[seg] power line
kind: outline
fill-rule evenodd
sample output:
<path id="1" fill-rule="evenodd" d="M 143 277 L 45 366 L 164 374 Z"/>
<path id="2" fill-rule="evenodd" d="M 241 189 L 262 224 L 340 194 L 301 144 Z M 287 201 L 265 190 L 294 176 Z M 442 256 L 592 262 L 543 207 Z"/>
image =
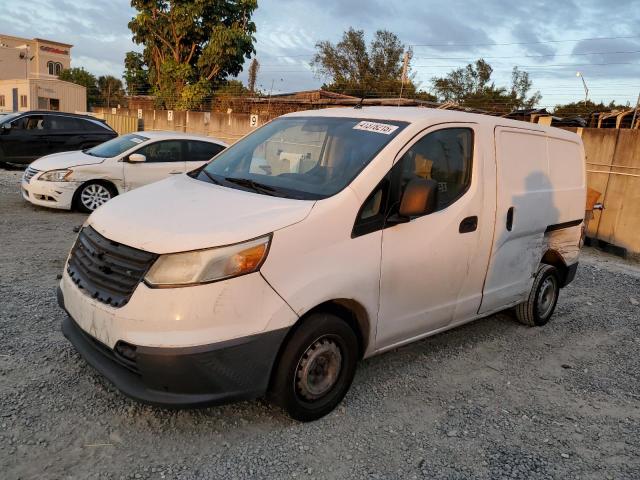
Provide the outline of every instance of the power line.
<path id="1" fill-rule="evenodd" d="M 449 47 L 468 46 L 466 47 L 475 46 L 499 46 L 522 45 L 530 45 L 541 44 L 558 43 L 573 42 L 588 41 L 603 40 L 626 39 L 640 38 L 637 34 L 630 36 L 599 37 L 575 39 L 550 40 L 546 41 L 524 42 L 493 43 L 462 43 L 454 44 L 450 43 L 440 44 L 413 44 L 407 46 L 414 47 Z"/>
<path id="2" fill-rule="evenodd" d="M 536 58 L 559 57 L 575 56 L 598 55 L 628 54 L 640 53 L 640 50 L 632 50 L 628 51 L 616 51 L 594 52 L 582 52 L 566 54 L 554 54 L 532 55 L 501 56 L 479 56 L 479 58 L 488 59 L 503 59 L 526 58 Z M 413 58 L 426 59 L 431 59 L 436 60 L 440 59 L 447 60 L 458 60 L 469 61 L 469 57 L 430 57 L 416 56 Z"/>

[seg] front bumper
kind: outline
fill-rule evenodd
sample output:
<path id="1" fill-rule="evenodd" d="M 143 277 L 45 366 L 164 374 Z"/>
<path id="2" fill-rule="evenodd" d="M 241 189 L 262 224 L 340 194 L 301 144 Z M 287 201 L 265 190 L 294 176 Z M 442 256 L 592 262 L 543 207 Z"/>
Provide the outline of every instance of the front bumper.
<path id="1" fill-rule="evenodd" d="M 29 182 L 21 181 L 21 193 L 24 199 L 35 205 L 60 209 L 71 209 L 74 195 L 77 188 L 80 184 L 77 182 L 50 182 L 38 181 L 36 177 Z"/>
<path id="2" fill-rule="evenodd" d="M 165 348 L 127 345 L 128 354 L 126 359 L 117 348 L 108 347 L 85 332 L 71 317 L 67 315 L 62 326 L 63 333 L 87 362 L 126 395 L 136 400 L 153 405 L 176 407 L 200 407 L 259 397 L 265 395 L 277 353 L 289 328 L 285 328 L 208 345 L 193 347 Z M 65 311 L 63 292 L 58 288 L 58 302 Z"/>

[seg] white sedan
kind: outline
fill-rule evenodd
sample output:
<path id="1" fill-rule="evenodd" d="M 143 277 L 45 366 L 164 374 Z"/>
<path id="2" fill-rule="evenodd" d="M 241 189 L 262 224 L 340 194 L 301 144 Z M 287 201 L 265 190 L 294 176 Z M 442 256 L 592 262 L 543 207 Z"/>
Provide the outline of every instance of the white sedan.
<path id="1" fill-rule="evenodd" d="M 147 184 L 161 180 L 173 174 L 181 174 L 201 167 L 226 147 L 225 143 L 213 138 L 182 133 L 153 131 L 133 133 L 121 136 L 87 150 L 59 153 L 43 157 L 30 164 L 23 175 L 21 188 L 24 199 L 36 205 L 61 209 L 77 209 L 84 212 L 91 212 L 117 195 Z"/>

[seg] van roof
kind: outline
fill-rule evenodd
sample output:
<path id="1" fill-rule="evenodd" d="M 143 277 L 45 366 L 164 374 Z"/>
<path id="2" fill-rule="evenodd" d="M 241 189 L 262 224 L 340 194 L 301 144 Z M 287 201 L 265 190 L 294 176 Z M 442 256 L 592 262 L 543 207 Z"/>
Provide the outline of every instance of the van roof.
<path id="1" fill-rule="evenodd" d="M 306 111 L 300 111 L 285 115 L 287 117 L 307 117 L 311 116 L 328 117 L 360 118 L 371 120 L 387 120 L 402 121 L 410 123 L 429 124 L 451 122 L 470 122 L 492 126 L 502 126 L 518 128 L 525 128 L 551 134 L 556 137 L 562 137 L 574 140 L 576 135 L 572 132 L 554 127 L 550 127 L 528 122 L 483 114 L 471 113 L 461 111 L 420 107 L 365 106 L 361 108 L 345 107 Z"/>

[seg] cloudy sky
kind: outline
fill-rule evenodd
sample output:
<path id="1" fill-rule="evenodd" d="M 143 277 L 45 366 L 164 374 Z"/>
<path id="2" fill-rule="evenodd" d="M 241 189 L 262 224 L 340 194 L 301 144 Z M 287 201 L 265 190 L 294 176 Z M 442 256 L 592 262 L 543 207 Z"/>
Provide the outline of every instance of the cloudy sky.
<path id="1" fill-rule="evenodd" d="M 509 83 L 511 69 L 516 65 L 530 73 L 535 86 L 543 95 L 541 106 L 552 107 L 556 104 L 584 99 L 584 88 L 575 71 L 582 71 L 590 90 L 589 99 L 635 103 L 640 89 L 640 13 L 637 0 L 560 0 L 516 2 L 504 0 L 462 1 L 405 0 L 399 3 L 385 0 L 261 0 L 254 18 L 257 25 L 257 57 L 262 65 L 257 82 L 268 92 L 273 81 L 275 92 L 317 88 L 323 81 L 315 77 L 309 66 L 316 42 L 322 40 L 338 41 L 343 31 L 351 27 L 365 30 L 369 37 L 378 29 L 387 29 L 397 34 L 404 44 L 413 48 L 412 70 L 423 89 L 430 90 L 430 79 L 483 56 L 493 67 L 496 84 L 504 86 Z M 81 66 L 96 74 L 122 75 L 125 51 L 141 48 L 132 43 L 127 23 L 135 13 L 127 0 L 0 0 L 0 33 L 29 37 L 41 37 L 74 44 L 72 55 L 73 66 Z"/>

